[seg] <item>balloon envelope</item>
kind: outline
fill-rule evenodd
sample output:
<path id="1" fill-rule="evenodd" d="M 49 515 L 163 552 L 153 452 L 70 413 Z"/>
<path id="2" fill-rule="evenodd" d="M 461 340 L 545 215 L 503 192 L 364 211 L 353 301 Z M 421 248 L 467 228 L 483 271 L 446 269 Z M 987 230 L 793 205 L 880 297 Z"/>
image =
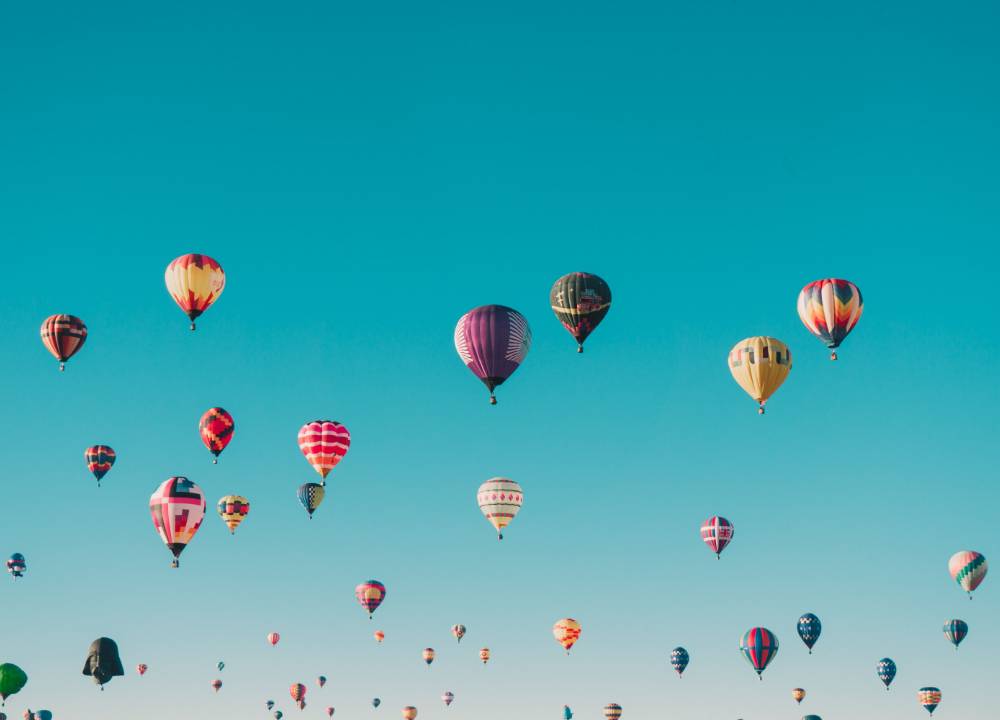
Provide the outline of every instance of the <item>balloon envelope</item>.
<path id="1" fill-rule="evenodd" d="M 309 482 L 301 485 L 297 491 L 297 496 L 301 504 L 307 511 L 310 518 L 322 502 L 325 496 L 325 490 L 324 486 L 318 483 Z"/>
<path id="2" fill-rule="evenodd" d="M 88 333 L 87 327 L 80 318 L 66 314 L 57 314 L 49 317 L 41 324 L 40 334 L 43 344 L 60 363 L 60 370 L 64 369 L 66 362 L 81 349 L 87 339 Z"/>
<path id="3" fill-rule="evenodd" d="M 940 689 L 933 687 L 923 687 L 918 692 L 918 702 L 932 715 L 937 706 L 941 703 L 942 695 Z"/>
<path id="4" fill-rule="evenodd" d="M 276 646 L 280 640 L 280 634 L 276 632 L 272 632 L 267 635 L 267 641 L 271 646 Z"/>
<path id="5" fill-rule="evenodd" d="M 787 378 L 792 366 L 791 352 L 786 345 L 776 338 L 764 336 L 757 336 L 744 339 L 736 344 L 729 353 L 728 361 L 731 374 L 736 381 L 759 405 L 758 412 L 763 415 L 766 402 Z"/>
<path id="6" fill-rule="evenodd" d="M 580 272 L 572 272 L 557 279 L 550 291 L 550 305 L 557 318 L 578 343 L 578 352 L 582 352 L 583 343 L 604 318 L 611 307 L 611 291 L 606 282 L 596 275 Z"/>
<path id="7" fill-rule="evenodd" d="M 26 571 L 26 560 L 23 554 L 14 552 L 6 562 L 7 571 L 9 572 L 14 579 L 22 577 Z"/>
<path id="8" fill-rule="evenodd" d="M 231 415 L 224 409 L 220 407 L 208 408 L 199 421 L 199 431 L 203 443 L 217 459 L 233 438 L 234 430 L 234 421 Z"/>
<path id="9" fill-rule="evenodd" d="M 958 619 L 951 619 L 945 623 L 943 630 L 946 638 L 950 642 L 957 648 L 967 635 L 969 630 L 968 624 L 962 620 Z"/>
<path id="10" fill-rule="evenodd" d="M 578 640 L 582 630 L 581 626 L 575 619 L 569 618 L 564 618 L 557 621 L 554 625 L 552 631 L 557 642 L 565 649 L 568 655 L 573 646 Z"/>
<path id="11" fill-rule="evenodd" d="M 531 343 L 531 333 L 529 325 L 523 315 L 509 307 L 498 305 L 485 305 L 473 309 L 461 317 L 456 326 L 454 336 L 456 351 L 463 362 L 486 386 L 490 393 L 491 405 L 496 403 L 494 390 L 509 378 L 524 360 Z"/>
<path id="12" fill-rule="evenodd" d="M 10 663 L 0 664 L 0 699 L 5 700 L 10 696 L 20 691 L 28 681 L 27 675 L 21 668 L 14 664 Z"/>
<path id="13" fill-rule="evenodd" d="M 180 308 L 191 319 L 191 330 L 195 329 L 195 319 L 211 306 L 223 292 L 226 281 L 225 274 L 220 264 L 209 256 L 195 253 L 190 253 L 174 259 L 167 267 L 165 273 L 165 282 L 168 292 Z"/>
<path id="14" fill-rule="evenodd" d="M 382 583 L 373 579 L 371 579 L 356 586 L 355 591 L 356 598 L 363 608 L 369 613 L 370 618 L 383 601 L 386 595 L 386 588 Z"/>
<path id="15" fill-rule="evenodd" d="M 149 505 L 154 527 L 174 557 L 173 567 L 178 567 L 180 555 L 197 532 L 204 517 L 206 506 L 205 496 L 200 487 L 185 477 L 172 477 L 162 483 L 151 496 Z"/>
<path id="16" fill-rule="evenodd" d="M 220 498 L 217 504 L 217 511 L 220 517 L 230 529 L 232 535 L 235 533 L 235 529 L 239 526 L 249 513 L 250 506 L 247 498 L 239 495 L 227 495 Z"/>
<path id="17" fill-rule="evenodd" d="M 672 650 L 670 660 L 672 666 L 679 676 L 681 676 L 689 663 L 689 654 L 684 647 L 677 647 Z"/>
<path id="18" fill-rule="evenodd" d="M 838 347 L 855 326 L 860 318 L 863 310 L 863 300 L 860 290 L 851 282 L 841 279 L 830 278 L 811 282 L 800 291 L 797 303 L 797 308 L 800 319 L 809 331 L 832 350 Z M 837 360 L 836 352 L 831 352 L 831 359 Z"/>
<path id="19" fill-rule="evenodd" d="M 985 558 L 982 554 L 975 551 L 964 550 L 956 553 L 949 559 L 949 571 L 953 579 L 958 583 L 961 588 L 970 594 L 981 584 L 988 570 L 988 566 Z"/>
<path id="20" fill-rule="evenodd" d="M 774 658 L 778 650 L 778 639 L 771 631 L 762 627 L 755 627 L 746 632 L 740 642 L 740 650 L 756 672 L 760 676 Z"/>
<path id="21" fill-rule="evenodd" d="M 810 654 L 821 633 L 822 626 L 818 617 L 811 613 L 805 613 L 799 619 L 797 625 L 797 631 L 800 637 L 809 650 Z"/>
<path id="22" fill-rule="evenodd" d="M 111 638 L 101 637 L 91 643 L 82 672 L 84 676 L 91 676 L 96 684 L 103 685 L 115 677 L 124 675 L 124 669 L 120 660 L 118 646 Z"/>
<path id="23" fill-rule="evenodd" d="M 608 703 L 604 709 L 604 715 L 607 720 L 616 720 L 622 716 L 622 707 L 616 703 Z"/>
<path id="24" fill-rule="evenodd" d="M 454 694 L 449 691 L 442 694 L 442 700 L 446 706 L 450 706 L 454 700 Z"/>
<path id="25" fill-rule="evenodd" d="M 110 446 L 104 445 L 95 445 L 86 449 L 84 455 L 88 469 L 95 477 L 99 485 L 101 480 L 114 464 L 116 459 L 116 453 Z"/>
<path id="26" fill-rule="evenodd" d="M 298 434 L 298 443 L 301 451 L 309 463 L 324 480 L 332 469 L 340 462 L 349 450 L 351 440 L 349 432 L 346 427 L 337 421 L 323 420 L 315 420 L 302 426 Z"/>
<path id="27" fill-rule="evenodd" d="M 459 643 L 466 633 L 466 627 L 461 624 L 457 624 L 452 626 L 451 631 L 454 637 L 455 637 Z"/>
<path id="28" fill-rule="evenodd" d="M 877 674 L 880 680 L 881 680 L 888 690 L 897 672 L 897 667 L 893 660 L 889 658 L 882 658 L 877 664 Z"/>
<path id="29" fill-rule="evenodd" d="M 507 478 L 495 477 L 483 483 L 477 491 L 477 501 L 482 513 L 491 524 L 496 528 L 499 539 L 503 539 L 502 531 L 511 523 L 518 513 L 522 505 L 524 496 L 521 486 L 516 482 Z"/>
<path id="30" fill-rule="evenodd" d="M 806 691 L 801 688 L 796 688 L 792 690 L 792 696 L 795 701 L 799 704 L 804 699 L 806 695 Z"/>
<path id="31" fill-rule="evenodd" d="M 713 516 L 705 521 L 702 525 L 701 530 L 701 535 L 703 540 L 712 552 L 713 552 L 720 558 L 722 552 L 728 545 L 731 541 L 734 535 L 734 527 L 730 521 L 720 516 Z"/>

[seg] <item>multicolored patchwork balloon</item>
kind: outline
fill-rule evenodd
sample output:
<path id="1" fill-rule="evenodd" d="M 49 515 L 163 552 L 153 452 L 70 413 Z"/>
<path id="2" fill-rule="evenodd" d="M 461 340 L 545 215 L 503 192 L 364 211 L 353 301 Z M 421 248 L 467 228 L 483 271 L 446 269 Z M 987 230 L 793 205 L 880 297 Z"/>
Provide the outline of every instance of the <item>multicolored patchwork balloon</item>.
<path id="1" fill-rule="evenodd" d="M 778 650 L 778 639 L 771 631 L 762 627 L 755 627 L 746 632 L 740 642 L 740 650 L 756 672 L 760 678 L 763 672 L 772 661 Z"/>
<path id="2" fill-rule="evenodd" d="M 889 658 L 882 658 L 877 664 L 876 670 L 879 678 L 883 683 L 888 691 L 890 686 L 896 675 L 897 671 L 897 667 L 893 660 Z"/>
<path id="3" fill-rule="evenodd" d="M 521 486 L 516 482 L 507 478 L 495 477 L 483 483 L 477 491 L 477 502 L 482 512 L 489 522 L 496 528 L 499 540 L 503 539 L 503 529 L 509 525 L 518 513 L 523 503 L 523 492 Z"/>
<path id="4" fill-rule="evenodd" d="M 718 516 L 713 516 L 705 521 L 701 527 L 701 535 L 703 540 L 716 555 L 718 560 L 721 556 L 721 552 L 726 548 L 733 538 L 734 532 L 734 527 L 732 523 L 724 517 Z"/>
<path id="5" fill-rule="evenodd" d="M 8 572 L 15 580 L 22 577 L 26 571 L 26 560 L 23 554 L 14 552 L 6 562 L 6 567 Z"/>
<path id="6" fill-rule="evenodd" d="M 949 559 L 949 571 L 952 578 L 969 594 L 970 600 L 974 590 L 981 584 L 984 579 L 988 569 L 986 558 L 982 554 L 975 551 L 962 550 L 956 553 Z"/>
<path id="7" fill-rule="evenodd" d="M 325 497 L 325 489 L 321 483 L 303 483 L 297 490 L 297 496 L 300 502 L 307 511 L 310 519 Z"/>
<path id="8" fill-rule="evenodd" d="M 412 706 L 407 706 L 401 709 L 401 715 L 404 720 L 414 720 L 418 715 L 418 711 L 416 707 Z"/>
<path id="9" fill-rule="evenodd" d="M 485 647 L 480 649 L 479 655 L 480 659 L 484 665 L 488 662 L 491 656 L 490 648 Z"/>
<path id="10" fill-rule="evenodd" d="M 847 280 L 830 278 L 815 281 L 808 284 L 801 290 L 797 303 L 799 317 L 808 330 L 825 344 L 831 351 L 831 360 L 837 360 L 836 349 L 856 325 L 862 314 L 863 308 L 863 301 L 861 293 L 857 286 Z"/>
<path id="11" fill-rule="evenodd" d="M 466 627 L 461 624 L 452 625 L 451 632 L 456 639 L 459 644 L 466 633 Z"/>
<path id="12" fill-rule="evenodd" d="M 556 640 L 565 650 L 568 656 L 571 649 L 578 639 L 581 633 L 581 625 L 575 620 L 571 618 L 563 618 L 555 622 L 552 631 Z"/>
<path id="13" fill-rule="evenodd" d="M 799 619 L 797 625 L 797 630 L 800 637 L 809 650 L 809 654 L 812 654 L 812 649 L 819 638 L 822 628 L 821 623 L 818 617 L 811 613 L 805 613 Z"/>
<path id="14" fill-rule="evenodd" d="M 247 498 L 237 495 L 227 495 L 219 499 L 217 506 L 217 512 L 221 518 L 229 528 L 232 534 L 235 534 L 235 530 L 249 513 L 250 506 Z"/>
<path id="15" fill-rule="evenodd" d="M 466 366 L 485 384 L 490 393 L 490 403 L 496 405 L 495 388 L 505 382 L 524 360 L 531 343 L 531 331 L 526 319 L 517 311 L 502 305 L 485 305 L 473 309 L 460 318 L 455 329 L 454 340 L 457 353 Z"/>
<path id="16" fill-rule="evenodd" d="M 616 703 L 608 703 L 604 709 L 604 715 L 607 720 L 616 720 L 622 716 L 622 707 Z"/>
<path id="17" fill-rule="evenodd" d="M 289 692 L 293 701 L 298 702 L 304 699 L 306 695 L 307 689 L 305 685 L 301 683 L 292 683 Z"/>
<path id="18" fill-rule="evenodd" d="M 41 325 L 40 334 L 43 344 L 60 363 L 59 367 L 60 371 L 64 371 L 66 362 L 82 348 L 88 336 L 88 328 L 80 318 L 66 314 L 58 314 L 47 317 Z"/>
<path id="19" fill-rule="evenodd" d="M 680 678 L 689 663 L 690 656 L 687 650 L 682 647 L 676 647 L 671 652 L 670 663 Z"/>
<path id="20" fill-rule="evenodd" d="M 923 687 L 918 692 L 918 701 L 932 716 L 934 711 L 941 702 L 942 696 L 940 689 L 933 687 Z"/>
<path id="21" fill-rule="evenodd" d="M 441 698 L 446 707 L 450 706 L 454 700 L 455 696 L 453 692 L 447 691 L 442 694 Z"/>
<path id="22" fill-rule="evenodd" d="M 203 443 L 210 451 L 214 455 L 213 464 L 217 464 L 219 454 L 225 449 L 232 439 L 234 431 L 234 421 L 230 413 L 220 407 L 214 407 L 209 409 L 204 413 L 199 422 L 199 431 Z"/>
<path id="23" fill-rule="evenodd" d="M 764 415 L 766 402 L 783 383 L 791 370 L 792 362 L 790 351 L 786 345 L 775 338 L 764 336 L 743 339 L 733 347 L 728 356 L 729 369 L 734 379 L 759 404 L 758 413 Z"/>
<path id="24" fill-rule="evenodd" d="M 611 291 L 606 282 L 596 275 L 580 272 L 574 272 L 563 276 L 554 283 L 550 291 L 550 304 L 557 318 L 576 340 L 578 344 L 578 353 L 583 353 L 583 343 L 604 318 L 611 307 Z"/>
<path id="25" fill-rule="evenodd" d="M 422 657 L 425 663 L 429 666 L 432 664 L 435 658 L 436 654 L 433 648 L 425 648 L 422 653 Z"/>
<path id="26" fill-rule="evenodd" d="M 356 598 L 363 608 L 368 612 L 371 619 L 375 611 L 381 604 L 384 600 L 386 595 L 386 588 L 382 583 L 373 579 L 371 579 L 358 585 L 355 589 L 355 594 Z"/>
<path id="27" fill-rule="evenodd" d="M 178 568 L 180 555 L 198 531 L 203 520 L 206 507 L 205 497 L 200 487 L 185 477 L 177 476 L 164 481 L 151 496 L 149 505 L 154 527 L 174 557 L 171 567 Z"/>
<path id="28" fill-rule="evenodd" d="M 968 634 L 969 628 L 968 624 L 964 621 L 959 619 L 951 619 L 944 624 L 943 631 L 946 639 L 954 645 L 957 652 L 958 647 Z"/>
<path id="29" fill-rule="evenodd" d="M 110 446 L 104 445 L 95 445 L 86 449 L 84 455 L 88 470 L 93 474 L 97 481 L 98 487 L 100 487 L 100 481 L 112 467 L 116 460 L 116 453 Z"/>
<path id="30" fill-rule="evenodd" d="M 301 451 L 308 461 L 324 480 L 332 469 L 343 459 L 349 449 L 351 440 L 349 432 L 346 427 L 337 421 L 321 420 L 315 420 L 302 426 L 298 434 L 298 443 Z"/>
<path id="31" fill-rule="evenodd" d="M 794 688 L 792 691 L 792 697 L 799 705 L 806 696 L 806 691 L 801 688 Z"/>
<path id="32" fill-rule="evenodd" d="M 191 321 L 190 330 L 196 330 L 195 320 L 216 301 L 223 291 L 226 283 L 225 274 L 220 264 L 209 256 L 195 253 L 190 253 L 174 259 L 167 267 L 165 273 L 165 281 L 168 292 L 181 309 Z"/>

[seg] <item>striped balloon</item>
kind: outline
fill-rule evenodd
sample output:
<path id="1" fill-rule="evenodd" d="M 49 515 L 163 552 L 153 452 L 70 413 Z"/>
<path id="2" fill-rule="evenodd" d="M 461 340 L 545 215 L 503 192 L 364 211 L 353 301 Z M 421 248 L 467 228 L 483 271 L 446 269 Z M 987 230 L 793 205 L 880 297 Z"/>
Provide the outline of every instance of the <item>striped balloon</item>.
<path id="1" fill-rule="evenodd" d="M 797 305 L 799 317 L 808 330 L 825 344 L 831 351 L 831 360 L 837 360 L 836 349 L 856 325 L 862 314 L 863 308 L 863 301 L 861 293 L 857 286 L 846 280 L 829 278 L 812 282 L 805 286 L 799 294 Z"/>
<path id="2" fill-rule="evenodd" d="M 451 632 L 459 643 L 466 633 L 466 627 L 461 624 L 452 625 Z"/>
<path id="3" fill-rule="evenodd" d="M 412 706 L 407 706 L 401 709 L 401 713 L 403 720 L 415 720 L 418 715 L 418 711 L 416 707 Z"/>
<path id="4" fill-rule="evenodd" d="M 178 568 L 180 555 L 197 532 L 203 520 L 206 507 L 205 497 L 200 487 L 185 477 L 172 477 L 162 483 L 151 496 L 149 505 L 154 527 L 174 557 L 171 567 Z"/>
<path id="5" fill-rule="evenodd" d="M 606 282 L 596 275 L 580 272 L 572 272 L 556 280 L 550 291 L 550 304 L 557 318 L 578 342 L 578 353 L 583 353 L 583 343 L 608 313 L 611 305 L 611 291 Z"/>
<path id="6" fill-rule="evenodd" d="M 722 552 L 732 540 L 734 533 L 734 528 L 731 522 L 720 516 L 713 516 L 705 521 L 701 528 L 701 535 L 703 540 L 714 553 L 720 558 Z"/>
<path id="7" fill-rule="evenodd" d="M 272 632 L 267 635 L 267 642 L 273 647 L 277 645 L 280 640 L 280 634 L 276 632 Z"/>
<path id="8" fill-rule="evenodd" d="M 214 407 L 209 409 L 204 413 L 199 422 L 199 431 L 203 443 L 215 457 L 212 463 L 217 463 L 218 456 L 227 446 L 233 437 L 234 429 L 234 421 L 231 415 L 224 409 L 220 407 Z"/>
<path id="9" fill-rule="evenodd" d="M 729 368 L 733 377 L 746 393 L 759 403 L 758 412 L 764 415 L 766 402 L 783 383 L 792 369 L 792 360 L 789 348 L 781 341 L 772 337 L 758 336 L 744 339 L 739 342 L 731 349 L 728 359 Z"/>
<path id="10" fill-rule="evenodd" d="M 689 654 L 684 647 L 676 647 L 671 651 L 670 663 L 680 678 L 682 675 L 689 663 Z"/>
<path id="11" fill-rule="evenodd" d="M 484 482 L 477 491 L 477 501 L 482 512 L 489 522 L 496 528 L 499 540 L 503 539 L 502 530 L 509 525 L 518 513 L 523 503 L 523 492 L 521 486 L 516 482 L 507 478 L 496 477 Z"/>
<path id="12" fill-rule="evenodd" d="M 315 420 L 302 426 L 298 434 L 298 443 L 301 451 L 308 461 L 324 480 L 332 469 L 341 461 L 346 454 L 350 446 L 350 434 L 346 427 L 337 421 L 323 420 Z"/>
<path id="13" fill-rule="evenodd" d="M 384 631 L 378 630 L 380 631 L 375 631 L 374 635 L 373 635 L 379 645 L 384 641 L 385 635 Z"/>
<path id="14" fill-rule="evenodd" d="M 433 663 L 436 654 L 433 648 L 425 648 L 422 653 L 422 657 L 425 663 L 429 666 Z"/>
<path id="15" fill-rule="evenodd" d="M 756 627 L 749 630 L 742 638 L 740 642 L 740 650 L 756 672 L 759 678 L 778 652 L 778 639 L 771 631 L 762 627 Z"/>
<path id="16" fill-rule="evenodd" d="M 491 656 L 490 648 L 485 647 L 480 650 L 479 655 L 480 659 L 484 665 L 488 662 Z"/>
<path id="17" fill-rule="evenodd" d="M 60 363 L 59 369 L 64 371 L 66 362 L 81 349 L 87 338 L 88 332 L 87 327 L 80 318 L 66 314 L 57 314 L 46 318 L 41 325 L 40 334 L 43 344 Z"/>
<path id="18" fill-rule="evenodd" d="M 553 627 L 553 634 L 556 640 L 565 650 L 567 655 L 580 636 L 581 632 L 581 625 L 575 620 L 571 618 L 564 618 L 557 621 Z"/>
<path id="19" fill-rule="evenodd" d="M 297 489 L 297 496 L 300 502 L 307 511 L 310 519 L 325 497 L 325 489 L 321 484 L 315 483 L 304 483 Z"/>
<path id="20" fill-rule="evenodd" d="M 622 707 L 616 703 L 608 703 L 604 708 L 604 715 L 607 720 L 616 720 L 622 716 Z"/>
<path id="21" fill-rule="evenodd" d="M 302 683 L 293 683 L 289 690 L 292 700 L 297 702 L 304 699 L 308 688 Z"/>
<path id="22" fill-rule="evenodd" d="M 876 672 L 879 678 L 883 683 L 888 691 L 891 684 L 896 676 L 897 670 L 895 662 L 889 658 L 882 658 L 877 664 Z"/>
<path id="23" fill-rule="evenodd" d="M 964 550 L 956 553 L 949 559 L 949 571 L 953 579 L 972 597 L 972 593 L 982 582 L 987 572 L 988 566 L 985 557 L 979 552 Z"/>
<path id="24" fill-rule="evenodd" d="M 792 697 L 799 705 L 806 696 L 806 691 L 801 688 L 794 688 L 792 691 Z"/>
<path id="25" fill-rule="evenodd" d="M 526 318 L 514 309 L 499 305 L 486 305 L 471 310 L 460 318 L 455 328 L 454 341 L 457 353 L 463 362 L 486 386 L 490 393 L 490 403 L 496 405 L 494 390 L 509 378 L 523 361 L 530 347 L 532 335 Z"/>
<path id="26" fill-rule="evenodd" d="M 221 498 L 217 504 L 217 512 L 221 518 L 229 528 L 233 535 L 236 529 L 248 514 L 250 507 L 247 498 L 237 495 L 228 495 Z"/>
<path id="27" fill-rule="evenodd" d="M 968 634 L 969 628 L 968 624 L 964 621 L 959 619 L 951 619 L 944 624 L 943 631 L 946 639 L 954 645 L 957 652 L 958 647 Z"/>
<path id="28" fill-rule="evenodd" d="M 95 477 L 99 487 L 101 480 L 112 467 L 116 460 L 116 453 L 110 446 L 104 445 L 95 445 L 86 449 L 84 456 L 88 469 Z"/>
<path id="29" fill-rule="evenodd" d="M 799 619 L 797 625 L 797 630 L 800 637 L 809 650 L 810 655 L 812 652 L 812 648 L 818 640 L 822 629 L 821 623 L 818 617 L 811 613 L 805 613 Z"/>
<path id="30" fill-rule="evenodd" d="M 355 591 L 356 598 L 363 608 L 368 612 L 371 619 L 374 612 L 384 600 L 386 595 L 386 588 L 382 583 L 376 580 L 371 579 L 356 586 Z"/>
<path id="31" fill-rule="evenodd" d="M 165 281 L 168 292 L 180 308 L 191 320 L 191 331 L 195 330 L 195 319 L 211 306 L 223 292 L 226 281 L 225 274 L 220 264 L 209 256 L 195 253 L 190 253 L 174 259 L 167 267 L 165 273 Z"/>
<path id="32" fill-rule="evenodd" d="M 940 689 L 933 687 L 923 687 L 918 692 L 918 701 L 932 716 L 934 711 L 941 702 L 942 696 Z"/>

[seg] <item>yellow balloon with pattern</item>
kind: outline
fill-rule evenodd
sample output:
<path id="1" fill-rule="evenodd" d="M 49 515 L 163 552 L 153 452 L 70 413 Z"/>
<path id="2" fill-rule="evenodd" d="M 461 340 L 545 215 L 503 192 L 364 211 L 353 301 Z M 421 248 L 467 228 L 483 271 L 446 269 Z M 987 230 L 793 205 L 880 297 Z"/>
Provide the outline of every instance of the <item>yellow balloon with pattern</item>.
<path id="1" fill-rule="evenodd" d="M 766 336 L 758 336 L 743 339 L 733 347 L 729 354 L 728 361 L 730 372 L 736 381 L 759 405 L 758 412 L 764 415 L 766 402 L 785 381 L 792 367 L 792 360 L 789 348 L 778 339 Z"/>

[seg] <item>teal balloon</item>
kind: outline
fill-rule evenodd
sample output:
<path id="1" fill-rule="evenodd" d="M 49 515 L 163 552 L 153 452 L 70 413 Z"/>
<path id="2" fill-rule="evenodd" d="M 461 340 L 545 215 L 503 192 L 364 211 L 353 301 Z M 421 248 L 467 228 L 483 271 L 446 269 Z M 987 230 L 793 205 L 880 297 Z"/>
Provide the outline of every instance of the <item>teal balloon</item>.
<path id="1" fill-rule="evenodd" d="M 572 720 L 573 716 L 572 711 L 569 706 L 564 706 L 563 710 L 563 714 L 564 720 Z"/>
<path id="2" fill-rule="evenodd" d="M 821 716 L 815 715 L 807 715 L 802 718 L 802 720 L 822 720 Z"/>
<path id="3" fill-rule="evenodd" d="M 372 705 L 374 708 L 378 708 L 381 703 L 381 702 L 380 698 L 375 697 L 372 701 Z"/>
<path id="4" fill-rule="evenodd" d="M 20 691 L 27 684 L 28 677 L 24 671 L 19 667 L 11 663 L 3 663 L 0 667 L 0 699 L 4 700 Z"/>
<path id="5" fill-rule="evenodd" d="M 217 666 L 218 670 L 221 671 L 224 669 L 225 665 L 226 664 L 222 661 L 218 661 Z"/>
<path id="6" fill-rule="evenodd" d="M 52 720 L 53 715 L 50 711 L 46 710 L 39 710 L 34 713 L 33 720 Z"/>

